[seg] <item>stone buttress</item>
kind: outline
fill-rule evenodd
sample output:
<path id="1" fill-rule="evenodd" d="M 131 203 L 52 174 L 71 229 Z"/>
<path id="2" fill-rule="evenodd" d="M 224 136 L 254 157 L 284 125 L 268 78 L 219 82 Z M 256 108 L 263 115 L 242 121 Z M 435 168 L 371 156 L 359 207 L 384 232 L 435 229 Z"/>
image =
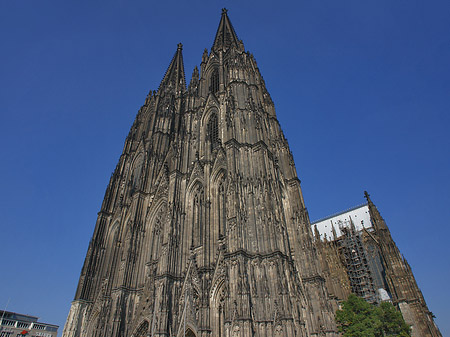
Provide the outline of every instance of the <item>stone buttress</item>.
<path id="1" fill-rule="evenodd" d="M 181 43 L 178 47 L 158 90 L 150 92 L 138 114 L 125 141 L 124 150 L 111 177 L 88 250 L 76 293 L 63 333 L 63 337 L 185 336 L 337 336 L 332 305 L 328 300 L 308 216 L 291 152 L 276 117 L 275 108 L 253 56 L 238 38 L 224 9 L 211 51 L 203 53 L 200 69 L 194 69 L 190 83 L 186 88 Z"/>

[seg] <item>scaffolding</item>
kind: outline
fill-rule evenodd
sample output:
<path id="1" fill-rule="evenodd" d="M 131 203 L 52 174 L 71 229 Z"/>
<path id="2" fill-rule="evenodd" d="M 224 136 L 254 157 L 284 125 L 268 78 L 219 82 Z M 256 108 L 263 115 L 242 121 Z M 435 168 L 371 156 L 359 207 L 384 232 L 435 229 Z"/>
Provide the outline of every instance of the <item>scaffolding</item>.
<path id="1" fill-rule="evenodd" d="M 339 225 L 342 235 L 340 239 L 340 246 L 345 260 L 347 272 L 352 290 L 357 296 L 361 297 L 370 303 L 376 303 L 377 299 L 374 287 L 373 281 L 360 234 L 356 230 L 351 218 L 349 223 L 340 223 Z"/>

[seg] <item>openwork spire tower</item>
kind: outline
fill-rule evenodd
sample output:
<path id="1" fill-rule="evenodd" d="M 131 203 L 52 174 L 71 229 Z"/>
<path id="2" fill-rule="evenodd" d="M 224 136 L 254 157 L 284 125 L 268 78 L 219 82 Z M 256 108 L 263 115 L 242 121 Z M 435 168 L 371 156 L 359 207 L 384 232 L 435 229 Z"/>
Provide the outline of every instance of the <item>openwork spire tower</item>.
<path id="1" fill-rule="evenodd" d="M 66 325 L 63 336 L 219 336 L 337 336 L 331 306 L 325 290 L 308 218 L 291 152 L 276 117 L 275 109 L 255 60 L 238 38 L 224 9 L 211 51 L 203 53 L 199 69 L 195 67 L 190 83 L 186 89 L 181 43 L 178 48 L 157 91 L 151 92 L 139 112 L 125 141 L 124 149 L 107 188 Z"/>

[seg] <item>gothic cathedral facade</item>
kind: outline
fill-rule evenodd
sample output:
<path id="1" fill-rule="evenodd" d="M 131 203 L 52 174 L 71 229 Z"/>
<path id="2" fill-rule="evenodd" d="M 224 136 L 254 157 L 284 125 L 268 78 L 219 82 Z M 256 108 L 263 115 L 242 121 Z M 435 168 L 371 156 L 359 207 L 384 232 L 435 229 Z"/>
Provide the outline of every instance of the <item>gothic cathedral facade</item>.
<path id="1" fill-rule="evenodd" d="M 301 336 L 339 336 L 334 321 L 335 300 L 328 296 L 319 258 L 291 152 L 277 119 L 274 106 L 253 56 L 238 38 L 224 9 L 211 51 L 204 50 L 199 71 L 195 66 L 190 83 L 186 86 L 181 43 L 178 47 L 157 91 L 151 91 L 137 115 L 125 142 L 123 152 L 109 182 L 82 270 L 75 296 L 63 332 L 63 337 L 95 337 L 194 336 L 198 337 Z"/>
<path id="2" fill-rule="evenodd" d="M 123 152 L 108 185 L 64 331 L 63 337 L 137 336 L 255 336 L 336 336 L 332 307 L 328 301 L 310 226 L 291 152 L 277 120 L 273 103 L 254 59 L 237 36 L 224 9 L 210 54 L 205 49 L 199 70 L 195 67 L 190 84 L 186 89 L 181 43 L 178 48 L 157 91 L 150 93 L 138 114 L 126 139 Z"/>

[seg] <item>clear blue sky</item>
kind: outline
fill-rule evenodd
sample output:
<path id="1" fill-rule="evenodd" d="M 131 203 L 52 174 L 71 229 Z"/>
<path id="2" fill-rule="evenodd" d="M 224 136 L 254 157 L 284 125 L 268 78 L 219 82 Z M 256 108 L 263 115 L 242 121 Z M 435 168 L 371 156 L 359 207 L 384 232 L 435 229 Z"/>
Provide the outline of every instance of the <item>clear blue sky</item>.
<path id="1" fill-rule="evenodd" d="M 62 330 L 109 177 L 120 155 L 124 141 L 136 113 L 150 89 L 157 89 L 178 43 L 182 41 L 188 82 L 195 65 L 199 65 L 203 49 L 211 47 L 223 7 L 227 7 L 234 27 L 248 50 L 254 54 L 276 106 L 278 117 L 293 151 L 307 206 L 312 220 L 364 203 L 363 190 L 368 190 L 388 224 L 395 240 L 412 267 L 419 285 L 443 335 L 450 335 L 450 258 L 450 178 L 450 1 L 387 0 L 211 1 L 80 1 L 2 0 L 0 4 L 0 156 L 0 220 L 2 267 L 0 282 L 0 307 L 4 307 L 10 297 L 9 310 L 40 316 L 43 321 L 60 325 Z"/>

